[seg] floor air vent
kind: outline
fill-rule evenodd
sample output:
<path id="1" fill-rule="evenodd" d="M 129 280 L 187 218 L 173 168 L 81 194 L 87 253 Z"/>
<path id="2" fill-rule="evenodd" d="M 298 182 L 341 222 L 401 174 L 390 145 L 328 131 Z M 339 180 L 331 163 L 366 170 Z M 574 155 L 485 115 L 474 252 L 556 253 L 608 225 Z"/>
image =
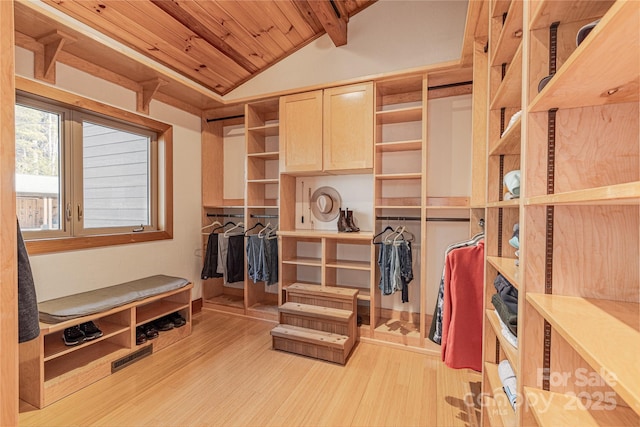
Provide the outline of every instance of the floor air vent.
<path id="1" fill-rule="evenodd" d="M 124 357 L 113 362 L 111 368 L 111 373 L 114 373 L 131 364 L 153 353 L 153 343 L 143 348 Z"/>

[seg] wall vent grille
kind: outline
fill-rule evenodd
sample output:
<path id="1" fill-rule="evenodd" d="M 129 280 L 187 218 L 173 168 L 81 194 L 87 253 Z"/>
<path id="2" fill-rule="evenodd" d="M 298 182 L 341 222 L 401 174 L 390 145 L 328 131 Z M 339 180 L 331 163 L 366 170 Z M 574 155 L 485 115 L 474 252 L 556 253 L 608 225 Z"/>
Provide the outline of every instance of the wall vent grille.
<path id="1" fill-rule="evenodd" d="M 153 344 L 152 344 L 121 358 L 117 360 L 112 362 L 111 367 L 111 373 L 114 373 L 135 362 L 153 353 Z"/>

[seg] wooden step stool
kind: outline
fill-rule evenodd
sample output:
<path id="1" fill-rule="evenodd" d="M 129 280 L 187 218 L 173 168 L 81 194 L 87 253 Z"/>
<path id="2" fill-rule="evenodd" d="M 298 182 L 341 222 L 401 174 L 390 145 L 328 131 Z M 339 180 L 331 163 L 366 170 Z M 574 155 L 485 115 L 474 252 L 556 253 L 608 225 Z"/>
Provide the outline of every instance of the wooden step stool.
<path id="1" fill-rule="evenodd" d="M 276 326 L 271 332 L 274 349 L 290 352 L 342 364 L 344 365 L 355 343 L 357 331 L 356 318 L 358 289 L 331 287 L 300 283 L 295 283 L 287 287 L 287 301 L 279 309 L 280 325 Z"/>

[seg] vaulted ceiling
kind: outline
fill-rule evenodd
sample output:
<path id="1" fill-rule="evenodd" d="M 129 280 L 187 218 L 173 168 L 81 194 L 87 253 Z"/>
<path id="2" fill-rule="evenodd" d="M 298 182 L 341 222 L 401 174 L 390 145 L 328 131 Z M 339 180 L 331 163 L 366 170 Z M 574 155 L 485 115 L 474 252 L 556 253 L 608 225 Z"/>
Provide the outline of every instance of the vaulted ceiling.
<path id="1" fill-rule="evenodd" d="M 336 47 L 348 43 L 348 19 L 374 2 L 376 0 L 279 0 L 275 1 L 225 0 L 42 0 L 46 3 L 108 36 L 172 69 L 220 95 L 224 95 L 257 74 L 324 34 L 328 33 Z M 46 34 L 37 34 L 37 28 L 32 28 L 30 36 L 36 39 Z"/>

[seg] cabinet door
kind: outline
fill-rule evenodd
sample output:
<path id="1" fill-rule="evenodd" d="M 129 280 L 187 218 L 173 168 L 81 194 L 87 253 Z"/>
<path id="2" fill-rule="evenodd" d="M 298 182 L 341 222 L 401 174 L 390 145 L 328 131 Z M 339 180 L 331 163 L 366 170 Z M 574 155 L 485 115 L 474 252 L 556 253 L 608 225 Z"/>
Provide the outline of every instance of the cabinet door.
<path id="1" fill-rule="evenodd" d="M 294 172 L 322 172 L 322 90 L 280 97 L 280 155 L 281 163 L 280 171 L 289 173 Z"/>
<path id="2" fill-rule="evenodd" d="M 365 172 L 364 169 L 373 169 L 373 117 L 374 113 L 373 98 L 373 83 L 355 85 L 325 89 L 324 94 L 324 171 L 356 171 Z"/>

